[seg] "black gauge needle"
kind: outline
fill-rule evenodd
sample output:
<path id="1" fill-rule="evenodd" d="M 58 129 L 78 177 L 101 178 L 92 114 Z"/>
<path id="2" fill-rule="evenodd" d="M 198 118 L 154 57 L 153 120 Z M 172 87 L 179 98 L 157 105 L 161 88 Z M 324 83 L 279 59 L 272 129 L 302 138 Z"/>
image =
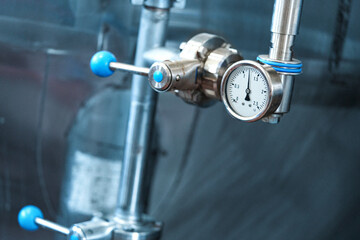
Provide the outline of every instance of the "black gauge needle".
<path id="1" fill-rule="evenodd" d="M 250 77 L 250 69 L 249 71 L 248 78 L 248 82 L 247 87 L 245 92 L 246 92 L 245 102 L 246 101 L 250 101 L 250 99 L 249 95 L 251 91 L 249 87 Z"/>

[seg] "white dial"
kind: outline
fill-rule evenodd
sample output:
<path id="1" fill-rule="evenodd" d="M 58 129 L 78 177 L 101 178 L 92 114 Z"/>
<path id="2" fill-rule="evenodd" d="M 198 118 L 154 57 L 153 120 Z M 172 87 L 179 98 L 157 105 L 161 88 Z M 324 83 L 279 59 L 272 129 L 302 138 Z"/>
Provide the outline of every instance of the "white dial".
<path id="1" fill-rule="evenodd" d="M 240 115 L 246 117 L 250 117 L 258 114 L 263 111 L 266 107 L 268 103 L 269 99 L 269 87 L 264 75 L 256 69 L 249 66 L 240 66 L 231 73 L 228 79 L 226 87 L 227 99 L 232 109 Z"/>
<path id="2" fill-rule="evenodd" d="M 222 81 L 221 92 L 222 99 L 230 114 L 239 119 L 245 121 L 255 121 L 265 116 L 269 111 L 271 105 L 274 109 L 273 92 L 273 86 L 272 84 L 275 80 L 275 83 L 281 82 L 272 68 L 266 68 L 256 62 L 243 60 L 232 65 L 225 73 Z M 271 76 L 275 76 L 273 80 Z"/>

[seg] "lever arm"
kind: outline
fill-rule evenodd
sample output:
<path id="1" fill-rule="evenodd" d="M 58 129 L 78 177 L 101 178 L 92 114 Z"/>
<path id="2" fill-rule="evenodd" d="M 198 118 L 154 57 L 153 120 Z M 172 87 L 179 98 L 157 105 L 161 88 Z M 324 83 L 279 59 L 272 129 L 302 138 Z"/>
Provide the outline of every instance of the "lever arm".
<path id="1" fill-rule="evenodd" d="M 105 51 L 100 51 L 93 55 L 93 56 L 90 61 L 90 67 L 94 74 L 101 77 L 107 77 L 111 76 L 114 72 L 116 70 L 118 70 L 140 75 L 144 76 L 148 76 L 149 72 L 149 68 L 142 67 L 138 67 L 133 65 L 117 62 L 116 58 L 111 52 Z"/>
<path id="2" fill-rule="evenodd" d="M 133 66 L 135 65 L 126 64 L 118 62 L 110 62 L 109 66 L 111 70 L 120 70 L 131 73 L 143 76 L 148 76 L 149 72 L 149 68 L 141 67 Z"/>
<path id="3" fill-rule="evenodd" d="M 41 210 L 37 207 L 32 205 L 28 205 L 28 206 L 23 207 L 20 211 L 18 215 L 18 221 L 20 226 L 24 229 L 28 231 L 35 231 L 40 227 L 38 226 L 48 229 L 62 234 L 66 236 L 70 236 L 67 238 L 70 240 L 80 240 L 81 238 L 75 234 L 70 235 L 71 231 L 70 229 L 53 222 L 50 221 L 43 218 L 43 214 Z"/>
<path id="4" fill-rule="evenodd" d="M 71 231 L 67 228 L 56 223 L 46 220 L 38 217 L 34 219 L 34 222 L 38 225 L 44 228 L 55 231 L 56 232 L 60 233 L 64 235 L 68 235 L 70 232 Z"/>
<path id="5" fill-rule="evenodd" d="M 199 86 L 197 84 L 198 70 L 201 64 L 198 60 L 188 60 L 170 61 L 156 62 L 149 68 L 136 66 L 128 64 L 117 62 L 116 58 L 112 53 L 105 51 L 100 51 L 93 56 L 90 62 L 91 69 L 95 75 L 102 77 L 107 77 L 113 74 L 115 70 L 125 71 L 130 73 L 148 77 L 149 84 L 155 91 L 162 92 L 171 91 L 176 89 L 179 90 L 190 90 L 195 89 Z"/>

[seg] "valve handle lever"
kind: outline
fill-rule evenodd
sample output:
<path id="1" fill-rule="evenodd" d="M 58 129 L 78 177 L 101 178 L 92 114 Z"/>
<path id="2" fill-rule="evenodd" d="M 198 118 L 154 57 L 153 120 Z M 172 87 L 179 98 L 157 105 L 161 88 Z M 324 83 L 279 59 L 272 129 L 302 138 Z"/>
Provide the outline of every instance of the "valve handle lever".
<path id="1" fill-rule="evenodd" d="M 128 72 L 139 75 L 148 77 L 148 80 L 152 88 L 157 91 L 166 91 L 171 84 L 172 78 L 172 72 L 166 64 L 159 62 L 155 63 L 149 68 L 144 67 L 140 67 L 128 64 L 117 62 L 116 57 L 111 53 L 107 51 L 101 51 L 94 54 L 90 61 L 90 67 L 93 73 L 98 76 L 102 77 L 106 77 L 110 76 L 117 70 Z"/>
<path id="2" fill-rule="evenodd" d="M 118 62 L 110 62 L 109 66 L 111 70 L 119 70 L 135 74 L 144 76 L 148 76 L 149 72 L 149 68 L 141 67 L 133 66 L 135 65 L 126 64 Z"/>
<path id="3" fill-rule="evenodd" d="M 40 228 L 39 227 L 39 226 L 62 234 L 67 236 L 71 233 L 70 229 L 53 222 L 50 221 L 43 218 L 43 214 L 41 210 L 37 207 L 32 205 L 28 205 L 28 206 L 23 207 L 20 211 L 18 215 L 18 221 L 20 226 L 24 229 L 28 231 L 35 231 Z M 71 240 L 79 240 L 79 237 L 75 235 L 72 235 L 68 238 Z"/>
<path id="4" fill-rule="evenodd" d="M 94 54 L 90 61 L 90 67 L 94 74 L 101 77 L 107 77 L 113 74 L 115 70 L 119 70 L 148 77 L 149 84 L 156 92 L 165 92 L 175 90 L 195 90 L 198 86 L 197 81 L 198 71 L 201 67 L 201 63 L 199 60 L 183 59 L 172 61 L 167 60 L 153 63 L 150 68 L 136 66 L 117 62 L 115 57 L 112 53 L 105 51 L 101 51 Z"/>
<path id="5" fill-rule="evenodd" d="M 107 77 L 111 76 L 114 72 L 115 70 L 119 70 L 136 74 L 144 76 L 148 76 L 149 72 L 149 68 L 142 67 L 138 67 L 133 65 L 117 62 L 116 58 L 111 52 L 105 51 L 100 51 L 96 53 L 95 53 L 91 59 L 90 62 L 90 67 L 94 74 L 101 77 Z"/>

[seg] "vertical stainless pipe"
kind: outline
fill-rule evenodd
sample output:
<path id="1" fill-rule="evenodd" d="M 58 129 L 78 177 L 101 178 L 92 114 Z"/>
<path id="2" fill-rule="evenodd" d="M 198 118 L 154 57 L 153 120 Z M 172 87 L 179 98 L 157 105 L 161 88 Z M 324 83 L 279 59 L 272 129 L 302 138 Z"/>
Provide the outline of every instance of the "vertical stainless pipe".
<path id="1" fill-rule="evenodd" d="M 157 94 L 149 85 L 144 77 L 135 75 L 132 81 L 132 89 L 131 102 L 124 153 L 123 165 L 121 171 L 120 186 L 118 199 L 117 212 L 124 218 L 139 221 L 144 210 L 144 188 L 145 170 L 149 153 L 151 135 L 157 99 Z M 146 61 L 143 56 L 146 51 L 155 47 L 164 46 L 169 14 L 169 9 L 163 9 L 144 6 L 142 10 L 136 50 L 135 66 L 146 67 Z"/>
<path id="2" fill-rule="evenodd" d="M 275 60 L 291 60 L 293 52 L 292 49 L 294 43 L 295 37 L 298 33 L 300 22 L 302 6 L 302 0 L 275 0 L 273 12 L 272 22 L 271 29 L 272 34 L 271 39 L 271 45 L 269 55 L 269 57 Z"/>
<path id="3" fill-rule="evenodd" d="M 269 58 L 274 60 L 283 61 L 291 61 L 293 56 L 293 45 L 295 40 L 295 36 L 298 34 L 302 9 L 302 0 L 275 0 L 271 28 L 272 35 L 271 36 L 271 44 L 269 52 Z M 290 110 L 290 106 L 294 81 L 294 76 L 290 75 L 281 74 L 280 78 L 283 84 L 283 95 L 281 104 L 275 112 L 269 119 L 269 123 L 277 123 L 282 115 Z"/>

